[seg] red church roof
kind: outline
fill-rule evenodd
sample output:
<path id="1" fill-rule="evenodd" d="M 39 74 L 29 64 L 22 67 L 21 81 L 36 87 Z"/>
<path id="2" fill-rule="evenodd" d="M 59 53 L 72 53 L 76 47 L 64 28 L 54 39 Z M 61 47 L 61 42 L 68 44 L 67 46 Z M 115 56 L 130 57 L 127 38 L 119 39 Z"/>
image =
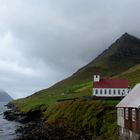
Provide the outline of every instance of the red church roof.
<path id="1" fill-rule="evenodd" d="M 128 80 L 124 79 L 102 79 L 98 82 L 94 82 L 93 85 L 94 88 L 128 88 Z"/>

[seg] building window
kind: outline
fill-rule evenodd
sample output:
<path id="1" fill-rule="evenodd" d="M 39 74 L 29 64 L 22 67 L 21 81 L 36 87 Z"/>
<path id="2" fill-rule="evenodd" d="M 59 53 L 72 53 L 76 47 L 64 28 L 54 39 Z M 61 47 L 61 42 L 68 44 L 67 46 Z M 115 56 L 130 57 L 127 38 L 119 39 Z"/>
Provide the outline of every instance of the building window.
<path id="1" fill-rule="evenodd" d="M 121 110 L 120 116 L 123 117 L 124 117 L 124 109 L 122 107 Z"/>
<path id="2" fill-rule="evenodd" d="M 120 118 L 121 114 L 121 108 L 118 108 L 118 115 Z"/>
<path id="3" fill-rule="evenodd" d="M 102 94 L 102 90 L 100 90 L 100 94 Z"/>
<path id="4" fill-rule="evenodd" d="M 104 94 L 107 94 L 107 90 L 106 91 L 105 89 Z"/>
<path id="5" fill-rule="evenodd" d="M 98 90 L 95 90 L 95 94 L 98 94 Z"/>
<path id="6" fill-rule="evenodd" d="M 125 119 L 128 120 L 128 108 L 126 108 L 125 111 Z"/>
<path id="7" fill-rule="evenodd" d="M 113 90 L 113 94 L 115 95 L 116 94 L 116 90 Z"/>
<path id="8" fill-rule="evenodd" d="M 122 95 L 125 95 L 125 90 L 123 90 L 122 93 Z"/>
<path id="9" fill-rule="evenodd" d="M 109 90 L 109 94 L 111 94 L 111 90 Z"/>
<path id="10" fill-rule="evenodd" d="M 118 90 L 118 95 L 120 95 L 120 90 Z"/>
<path id="11" fill-rule="evenodd" d="M 132 121 L 135 122 L 136 120 L 136 110 L 134 109 L 132 109 Z"/>

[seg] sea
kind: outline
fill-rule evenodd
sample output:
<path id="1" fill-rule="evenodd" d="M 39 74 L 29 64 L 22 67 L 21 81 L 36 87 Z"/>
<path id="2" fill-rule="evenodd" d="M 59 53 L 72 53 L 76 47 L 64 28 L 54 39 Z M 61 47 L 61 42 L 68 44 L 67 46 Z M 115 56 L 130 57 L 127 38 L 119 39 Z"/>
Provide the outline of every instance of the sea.
<path id="1" fill-rule="evenodd" d="M 0 140 L 15 140 L 13 139 L 17 138 L 15 131 L 20 125 L 21 127 L 21 124 L 17 122 L 11 121 L 7 121 L 9 120 L 4 119 L 3 112 L 7 110 L 8 110 L 6 106 L 4 106 L 8 103 L 6 102 L 0 102 Z"/>

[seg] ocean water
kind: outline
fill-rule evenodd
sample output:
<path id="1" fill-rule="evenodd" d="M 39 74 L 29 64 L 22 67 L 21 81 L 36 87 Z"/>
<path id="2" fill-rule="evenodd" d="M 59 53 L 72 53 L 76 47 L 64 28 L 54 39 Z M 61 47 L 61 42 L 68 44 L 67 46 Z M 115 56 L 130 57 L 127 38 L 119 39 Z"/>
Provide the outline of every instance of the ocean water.
<path id="1" fill-rule="evenodd" d="M 0 102 L 0 140 L 14 140 L 16 138 L 16 134 L 15 131 L 18 127 L 19 126 L 22 124 L 13 121 L 9 121 L 5 119 L 4 120 L 3 112 L 7 110 L 7 107 L 3 106 L 7 104 L 6 102 Z"/>

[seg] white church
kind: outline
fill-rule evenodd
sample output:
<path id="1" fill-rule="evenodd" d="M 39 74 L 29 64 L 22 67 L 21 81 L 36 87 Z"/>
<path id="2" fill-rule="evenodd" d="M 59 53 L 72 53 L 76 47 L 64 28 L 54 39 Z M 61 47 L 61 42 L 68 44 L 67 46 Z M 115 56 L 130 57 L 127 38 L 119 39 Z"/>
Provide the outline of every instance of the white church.
<path id="1" fill-rule="evenodd" d="M 129 93 L 130 89 L 128 85 L 128 80 L 126 79 L 115 79 L 105 78 L 101 78 L 101 75 L 99 74 L 95 74 L 93 78 L 93 96 L 102 97 L 121 97 L 125 96 Z"/>

